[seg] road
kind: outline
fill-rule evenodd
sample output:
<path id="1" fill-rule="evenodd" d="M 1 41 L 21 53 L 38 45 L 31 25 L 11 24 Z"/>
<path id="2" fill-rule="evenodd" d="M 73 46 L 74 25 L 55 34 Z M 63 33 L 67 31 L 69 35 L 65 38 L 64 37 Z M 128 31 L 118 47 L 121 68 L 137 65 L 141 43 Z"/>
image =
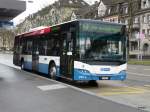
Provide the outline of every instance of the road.
<path id="1" fill-rule="evenodd" d="M 145 110 L 150 111 L 150 66 L 134 65 L 128 65 L 128 69 L 127 71 L 128 75 L 127 80 L 123 81 L 98 81 L 97 85 L 96 86 L 92 86 L 84 84 L 78 87 L 84 90 L 94 93 L 94 94 L 106 99 L 108 99 L 116 102 L 138 108 L 141 108 Z M 12 64 L 12 55 L 8 54 L 0 54 L 0 63 L 2 63 L 6 65 L 20 69 Z"/>
<path id="2" fill-rule="evenodd" d="M 96 96 L 86 92 L 74 87 L 45 78 L 25 71 L 23 71 L 13 68 L 0 64 L 0 112 L 101 112 L 99 111 L 106 112 L 137 112 L 142 111 L 142 110 L 128 106 L 116 103 Z"/>
<path id="3" fill-rule="evenodd" d="M 107 99 L 120 103 L 127 105 L 131 105 L 130 106 L 143 108 L 146 110 L 150 111 L 150 66 L 134 65 L 128 65 L 128 69 L 127 71 L 128 75 L 127 80 L 123 81 L 98 81 L 98 85 L 94 87 L 87 86 L 81 88 L 92 92 L 93 92 L 98 95 Z"/>
<path id="4" fill-rule="evenodd" d="M 146 83 L 150 83 L 150 66 L 135 65 L 129 65 L 128 68 L 128 72 L 129 76 L 128 74 L 128 79 L 133 80 L 140 81 Z"/>

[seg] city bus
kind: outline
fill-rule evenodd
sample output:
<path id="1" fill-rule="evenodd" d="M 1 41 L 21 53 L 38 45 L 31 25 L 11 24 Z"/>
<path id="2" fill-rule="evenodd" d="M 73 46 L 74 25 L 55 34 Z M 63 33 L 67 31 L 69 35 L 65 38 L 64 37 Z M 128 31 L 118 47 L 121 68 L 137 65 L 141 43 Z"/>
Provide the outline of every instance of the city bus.
<path id="1" fill-rule="evenodd" d="M 94 20 L 81 19 L 77 20 L 71 21 L 52 26 L 35 28 L 28 32 L 20 34 L 15 37 L 14 46 L 13 63 L 18 66 L 19 66 L 23 69 L 29 70 L 41 73 L 46 75 L 53 79 L 62 78 L 77 81 L 86 81 L 109 80 L 120 80 L 122 81 L 126 79 L 127 59 L 127 43 L 126 26 L 123 24 L 105 22 L 98 20 Z"/>

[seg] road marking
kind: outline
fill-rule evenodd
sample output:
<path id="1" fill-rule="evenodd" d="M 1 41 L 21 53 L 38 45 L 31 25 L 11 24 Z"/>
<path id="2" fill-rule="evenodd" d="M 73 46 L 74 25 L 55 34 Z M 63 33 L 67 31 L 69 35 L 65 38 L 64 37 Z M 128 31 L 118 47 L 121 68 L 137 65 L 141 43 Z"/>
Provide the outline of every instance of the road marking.
<path id="1" fill-rule="evenodd" d="M 140 94 L 145 92 L 147 90 L 136 87 L 123 87 L 121 88 L 120 86 L 119 88 L 115 88 L 111 89 L 110 87 L 109 91 L 107 90 L 108 91 L 104 90 L 104 92 L 97 93 L 97 95 L 99 95 L 102 96 L 100 95 L 105 96 L 117 95 L 124 94 Z"/>
<path id="2" fill-rule="evenodd" d="M 141 74 L 132 72 L 127 72 L 127 73 L 139 76 L 143 76 L 150 77 L 150 75 Z"/>
<path id="3" fill-rule="evenodd" d="M 150 85 L 144 85 L 144 87 L 150 87 Z"/>
<path id="4" fill-rule="evenodd" d="M 150 85 L 144 85 L 145 88 L 149 90 L 150 90 Z"/>
<path id="5" fill-rule="evenodd" d="M 128 69 L 133 69 L 134 70 L 138 68 L 134 68 L 128 67 Z"/>
<path id="6" fill-rule="evenodd" d="M 145 69 L 143 70 L 149 71 L 150 69 Z"/>
<path id="7" fill-rule="evenodd" d="M 68 87 L 62 84 L 53 84 L 51 85 L 47 85 L 41 86 L 37 86 L 37 88 L 41 89 L 43 91 L 53 90 L 66 88 Z"/>
<path id="8" fill-rule="evenodd" d="M 117 95 L 124 94 L 140 94 L 145 92 L 141 91 L 132 91 L 134 92 L 131 91 L 129 92 L 106 92 L 98 94 L 98 95 L 107 96 Z"/>

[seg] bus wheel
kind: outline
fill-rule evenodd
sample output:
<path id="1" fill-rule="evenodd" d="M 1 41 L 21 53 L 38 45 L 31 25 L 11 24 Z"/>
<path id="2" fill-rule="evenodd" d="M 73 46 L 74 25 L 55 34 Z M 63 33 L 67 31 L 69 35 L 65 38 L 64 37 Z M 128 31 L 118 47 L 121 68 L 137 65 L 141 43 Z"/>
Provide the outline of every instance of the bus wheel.
<path id="1" fill-rule="evenodd" d="M 56 78 L 56 73 L 57 69 L 56 71 L 56 66 L 53 62 L 51 65 L 50 63 L 49 70 L 49 74 L 50 78 L 55 80 Z"/>
<path id="2" fill-rule="evenodd" d="M 88 84 L 91 86 L 97 86 L 98 85 L 96 81 L 97 80 L 92 80 L 88 81 Z"/>
<path id="3" fill-rule="evenodd" d="M 21 61 L 21 70 L 24 70 L 24 61 Z"/>

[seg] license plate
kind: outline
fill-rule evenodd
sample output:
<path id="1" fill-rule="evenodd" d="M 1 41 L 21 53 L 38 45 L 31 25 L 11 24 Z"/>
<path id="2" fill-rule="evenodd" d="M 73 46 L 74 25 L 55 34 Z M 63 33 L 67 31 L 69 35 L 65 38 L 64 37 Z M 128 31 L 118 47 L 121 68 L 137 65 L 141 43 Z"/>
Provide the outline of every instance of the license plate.
<path id="1" fill-rule="evenodd" d="M 110 71 L 110 68 L 101 68 L 101 71 Z"/>
<path id="2" fill-rule="evenodd" d="M 105 77 L 107 76 L 100 78 L 103 80 L 108 80 L 109 78 L 110 77 Z"/>

